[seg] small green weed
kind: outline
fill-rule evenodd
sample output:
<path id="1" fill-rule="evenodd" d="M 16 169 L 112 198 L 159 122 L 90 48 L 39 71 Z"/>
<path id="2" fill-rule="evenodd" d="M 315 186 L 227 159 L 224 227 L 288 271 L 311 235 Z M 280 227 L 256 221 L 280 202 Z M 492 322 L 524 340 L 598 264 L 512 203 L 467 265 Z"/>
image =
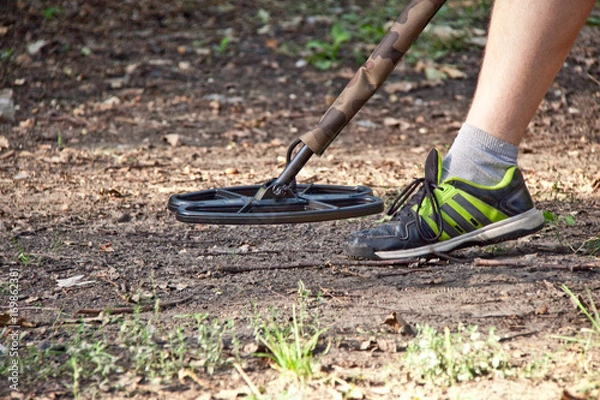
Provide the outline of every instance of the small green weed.
<path id="1" fill-rule="evenodd" d="M 220 40 L 219 44 L 213 47 L 216 53 L 220 55 L 224 55 L 227 52 L 229 44 L 231 43 L 232 39 L 230 36 L 225 36 Z"/>
<path id="2" fill-rule="evenodd" d="M 292 307 L 292 314 L 291 319 L 284 319 L 278 310 L 272 308 L 266 320 L 258 316 L 255 321 L 255 332 L 258 341 L 263 344 L 270 351 L 266 353 L 259 353 L 258 355 L 273 360 L 275 368 L 301 382 L 315 375 L 315 362 L 313 358 L 313 353 L 321 337 L 327 330 L 320 328 L 318 320 L 318 311 L 311 312 L 308 308 L 308 300 L 310 292 L 306 291 L 303 284 L 299 281 L 299 295 L 298 308 L 295 303 Z M 328 346 L 324 353 L 328 352 Z"/>
<path id="3" fill-rule="evenodd" d="M 552 357 L 549 353 L 542 356 L 534 355 L 532 361 L 524 365 L 520 368 L 521 376 L 529 379 L 533 379 L 544 378 L 548 374 L 552 361 Z"/>
<path id="4" fill-rule="evenodd" d="M 483 339 L 476 326 L 470 326 L 466 328 L 461 325 L 456 333 L 451 333 L 449 328 L 445 328 L 443 333 L 437 332 L 434 328 L 427 326 L 418 327 L 418 333 L 415 339 L 408 346 L 405 357 L 405 361 L 411 375 L 419 379 L 424 378 L 437 384 L 450 385 L 460 382 L 472 380 L 478 377 L 494 373 L 502 376 L 508 368 L 508 357 L 501 348 L 498 337 L 494 333 L 494 328 L 490 329 L 487 339 Z"/>
<path id="5" fill-rule="evenodd" d="M 82 322 L 76 328 L 58 329 L 55 336 L 59 341 L 43 342 L 43 345 L 24 345 L 19 351 L 22 367 L 23 387 L 36 388 L 48 379 L 63 383 L 65 390 L 70 390 L 74 397 L 93 397 L 94 393 L 110 390 L 126 390 L 120 378 L 126 373 L 134 378 L 154 383 L 169 383 L 175 381 L 180 371 L 185 370 L 211 374 L 217 369 L 231 362 L 225 358 L 225 339 L 233 336 L 233 322 L 229 320 L 224 323 L 205 314 L 178 317 L 178 321 L 167 320 L 157 312 L 145 320 L 138 309 L 132 317 L 106 316 L 99 327 Z M 4 363 L 0 363 L 0 373 L 5 370 Z M 25 339 L 21 338 L 19 343 L 25 343 Z M 8 337 L 3 329 L 3 337 Z M 235 353 L 237 348 L 233 339 Z M 118 329 L 113 329 L 116 323 Z"/>
<path id="6" fill-rule="evenodd" d="M 595 16 L 591 16 L 587 19 L 586 24 L 586 25 L 591 26 L 596 26 L 596 27 L 600 26 L 600 17 Z"/>
<path id="7" fill-rule="evenodd" d="M 587 300 L 583 300 L 572 292 L 566 285 L 562 285 L 562 289 L 569 295 L 572 301 L 583 314 L 584 314 L 591 324 L 591 328 L 585 328 L 581 330 L 581 335 L 577 337 L 560 337 L 560 338 L 569 342 L 577 343 L 581 344 L 586 351 L 595 348 L 600 349 L 600 313 L 595 303 L 590 290 L 586 288 Z"/>
<path id="8" fill-rule="evenodd" d="M 257 355 L 269 358 L 275 362 L 275 368 L 283 372 L 290 373 L 301 380 L 310 377 L 314 374 L 313 361 L 313 352 L 323 331 L 314 331 L 308 332 L 308 328 L 300 322 L 296 313 L 295 304 L 292 308 L 292 320 L 289 326 L 277 321 L 273 318 L 263 324 L 262 328 L 257 334 L 258 340 L 266 346 L 270 353 L 261 353 Z"/>
<path id="9" fill-rule="evenodd" d="M 210 375 L 217 369 L 228 363 L 223 357 L 225 336 L 229 335 L 233 336 L 234 325 L 232 319 L 222 322 L 216 318 L 211 319 L 208 314 L 197 314 L 177 316 L 175 318 L 180 320 L 182 324 L 166 327 L 157 309 L 153 318 L 148 321 L 141 320 L 139 313 L 135 314 L 133 319 L 124 323 L 121 327 L 120 340 L 129 351 L 131 362 L 137 373 L 154 380 L 169 381 L 181 368 L 194 368 L 199 366 Z M 196 344 L 188 338 L 196 336 Z M 195 324 L 190 324 L 190 319 L 194 320 Z M 237 353 L 237 347 L 233 351 Z"/>
<path id="10" fill-rule="evenodd" d="M 546 223 L 555 228 L 559 224 L 563 224 L 566 226 L 574 226 L 576 223 L 575 217 L 569 214 L 565 215 L 557 215 L 549 211 L 544 211 L 543 216 Z"/>
<path id="11" fill-rule="evenodd" d="M 95 381 L 95 386 L 106 385 L 109 381 L 109 376 L 114 373 L 124 373 L 124 368 L 117 364 L 119 357 L 113 354 L 106 339 L 101 336 L 96 336 L 98 332 L 92 331 L 90 332 L 89 328 L 82 324 L 74 338 L 72 343 L 68 346 L 67 353 L 69 357 L 68 364 L 71 370 L 72 380 L 72 392 L 76 398 L 81 394 L 82 385 L 90 386 L 89 381 Z"/>
<path id="12" fill-rule="evenodd" d="M 26 266 L 30 265 L 32 261 L 32 257 L 24 251 L 20 250 L 16 258 L 20 262 L 25 266 Z"/>
<path id="13" fill-rule="evenodd" d="M 388 0 L 382 0 L 370 3 L 369 7 L 360 7 L 345 6 L 333 1 L 321 1 L 313 4 L 304 2 L 292 5 L 285 12 L 315 15 L 339 15 L 335 24 L 331 27 L 329 40 L 319 38 L 309 41 L 304 48 L 312 53 L 307 59 L 312 66 L 320 70 L 335 68 L 343 59 L 348 59 L 348 55 L 339 53 L 343 44 L 352 40 L 352 55 L 358 64 L 363 63 L 381 41 L 408 1 Z M 479 0 L 474 2 L 444 5 L 431 22 L 435 28 L 426 30 L 414 44 L 406 56 L 406 61 L 413 66 L 419 62 L 435 61 L 452 51 L 466 48 L 473 31 L 477 28 L 481 33 L 486 28 L 493 0 Z M 280 46 L 280 52 L 294 56 L 300 51 L 285 43 Z M 268 14 L 259 12 L 258 17 L 262 23 L 266 23 Z"/>
<path id="14" fill-rule="evenodd" d="M 53 20 L 64 13 L 64 10 L 59 6 L 51 6 L 43 9 L 41 13 L 44 18 L 45 19 L 49 21 Z"/>
<path id="15" fill-rule="evenodd" d="M 0 60 L 3 60 L 8 59 L 13 55 L 14 51 L 14 49 L 12 48 L 8 48 L 6 49 L 0 50 Z"/>
<path id="16" fill-rule="evenodd" d="M 61 252 L 62 248 L 64 247 L 64 243 L 59 234 L 55 234 L 52 242 L 50 247 L 50 251 L 57 254 Z"/>
<path id="17" fill-rule="evenodd" d="M 196 341 L 198 346 L 197 353 L 197 357 L 201 362 L 203 368 L 210 374 L 211 374 L 218 368 L 227 364 L 227 361 L 223 359 L 224 342 L 226 335 L 232 335 L 232 340 L 234 347 L 234 353 L 238 354 L 237 346 L 239 346 L 234 335 L 234 325 L 233 320 L 228 320 L 223 322 L 216 318 L 211 319 L 208 313 L 198 313 L 189 315 L 177 316 L 175 318 L 190 318 L 195 321 Z"/>
<path id="18" fill-rule="evenodd" d="M 320 70 L 326 70 L 332 68 L 338 60 L 338 55 L 341 45 L 351 39 L 352 35 L 341 23 L 335 23 L 332 27 L 330 33 L 332 38 L 332 42 L 328 42 L 320 40 L 312 40 L 307 43 L 305 47 L 313 52 L 313 53 L 308 60 L 311 65 Z"/>
<path id="19" fill-rule="evenodd" d="M 600 234 L 599 236 L 593 237 L 585 241 L 582 245 L 578 250 L 583 251 L 585 255 L 586 254 L 592 256 L 600 256 Z"/>
<path id="20" fill-rule="evenodd" d="M 583 371 L 592 381 L 585 384 L 585 379 L 581 379 L 583 386 L 578 390 L 583 392 L 594 391 L 598 394 L 600 374 L 598 370 L 598 366 L 600 350 L 600 313 L 593 298 L 590 290 L 586 288 L 587 299 L 573 293 L 566 285 L 562 285 L 562 289 L 567 293 L 572 302 L 587 319 L 592 327 L 588 328 L 582 328 L 576 336 L 554 336 L 554 338 L 579 347 L 580 351 L 573 352 L 573 349 L 568 349 L 569 353 L 577 353 L 576 370 Z M 590 398 L 597 397 L 592 394 Z"/>
<path id="21" fill-rule="evenodd" d="M 544 211 L 543 215 L 546 225 L 546 229 L 549 231 L 553 231 L 555 235 L 557 241 L 563 245 L 565 241 L 561 230 L 565 227 L 571 227 L 575 225 L 576 221 L 574 216 L 570 214 L 564 215 L 557 215 L 550 211 Z"/>
<path id="22" fill-rule="evenodd" d="M 26 267 L 30 265 L 35 261 L 36 261 L 35 257 L 30 253 L 27 252 L 20 244 L 17 240 L 14 236 L 11 240 L 17 249 L 18 250 L 14 258 L 24 266 Z M 37 261 L 39 264 L 40 260 L 38 257 Z"/>

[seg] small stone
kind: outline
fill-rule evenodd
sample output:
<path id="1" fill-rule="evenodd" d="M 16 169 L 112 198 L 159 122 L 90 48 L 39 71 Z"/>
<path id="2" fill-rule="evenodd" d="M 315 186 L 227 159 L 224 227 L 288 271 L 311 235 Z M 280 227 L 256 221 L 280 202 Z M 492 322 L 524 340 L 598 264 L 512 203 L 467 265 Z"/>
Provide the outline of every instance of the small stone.
<path id="1" fill-rule="evenodd" d="M 163 137 L 163 141 L 167 142 L 168 143 L 173 147 L 177 147 L 179 145 L 180 141 L 180 136 L 177 134 L 168 134 Z"/>
<path id="2" fill-rule="evenodd" d="M 118 223 L 124 223 L 129 222 L 132 220 L 132 216 L 130 214 L 126 213 L 121 213 L 117 216 L 116 221 Z"/>

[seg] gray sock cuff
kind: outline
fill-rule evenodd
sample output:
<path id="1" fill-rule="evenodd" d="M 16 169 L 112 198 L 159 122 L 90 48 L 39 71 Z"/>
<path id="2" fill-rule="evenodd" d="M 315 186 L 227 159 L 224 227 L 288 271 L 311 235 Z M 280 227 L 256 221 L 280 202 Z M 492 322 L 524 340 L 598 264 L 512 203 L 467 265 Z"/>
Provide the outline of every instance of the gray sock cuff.
<path id="1" fill-rule="evenodd" d="M 465 123 L 463 123 L 455 140 L 455 144 L 468 148 L 468 146 L 474 146 L 474 142 L 476 147 L 483 148 L 494 154 L 516 160 L 518 155 L 519 147 L 495 137 L 488 133 L 472 125 Z"/>

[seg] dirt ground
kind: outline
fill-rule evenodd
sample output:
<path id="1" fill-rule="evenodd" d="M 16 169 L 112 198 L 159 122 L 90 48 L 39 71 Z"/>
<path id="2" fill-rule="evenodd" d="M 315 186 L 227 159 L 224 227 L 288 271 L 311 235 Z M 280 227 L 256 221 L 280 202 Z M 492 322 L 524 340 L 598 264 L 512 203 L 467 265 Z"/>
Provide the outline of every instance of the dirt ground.
<path id="1" fill-rule="evenodd" d="M 24 0 L 6 3 L 0 17 L 0 50 L 13 49 L 0 60 L 0 87 L 13 89 L 17 120 L 0 124 L 0 260 L 4 269 L 19 268 L 19 305 L 29 327 L 23 343 L 31 346 L 53 337 L 48 324 L 74 317 L 79 310 L 125 306 L 122 294 L 138 294 L 139 302 L 187 300 L 164 311 L 166 316 L 198 311 L 241 320 L 248 304 L 286 309 L 295 298 L 299 280 L 314 293 L 322 292 L 321 320 L 335 344 L 321 362 L 345 376 L 362 376 L 363 388 L 377 387 L 381 370 L 399 355 L 377 347 L 377 339 L 367 349 L 357 345 L 373 337 L 394 340 L 400 347 L 407 339 L 390 332 L 382 322 L 393 311 L 411 324 L 456 328 L 458 324 L 496 327 L 509 352 L 528 360 L 536 354 L 561 351 L 564 345 L 550 335 L 573 335 L 588 324 L 560 288 L 564 283 L 577 294 L 589 288 L 600 304 L 600 252 L 589 255 L 589 240 L 600 235 L 600 35 L 597 27 L 585 27 L 529 129 L 519 160 L 538 207 L 558 218 L 537 234 L 505 244 L 463 250 L 441 258 L 395 265 L 347 259 L 340 250 L 345 239 L 352 231 L 375 224 L 379 216 L 319 223 L 275 226 L 210 226 L 179 223 L 165 208 L 171 194 L 218 187 L 261 183 L 280 174 L 288 144 L 315 124 L 358 66 L 351 59 L 323 72 L 297 62 L 300 58 L 274 50 L 283 42 L 300 43 L 326 37 L 331 24 L 305 18 L 300 24 L 279 2 L 264 2 L 274 21 L 268 30 L 254 16 L 259 6 L 243 1 L 207 1 L 195 10 L 182 1 L 63 1 L 61 14 L 52 19 L 42 14 L 49 2 Z M 386 199 L 421 173 L 425 155 L 433 146 L 445 151 L 463 121 L 475 83 L 482 48 L 475 46 L 445 56 L 442 62 L 459 68 L 467 77 L 434 83 L 404 61 L 322 157 L 314 157 L 300 173 L 298 181 L 367 186 Z M 579 383 L 582 375 L 557 361 L 555 373 L 536 380 L 482 380 L 446 390 L 410 382 L 384 394 L 369 394 L 366 398 L 512 398 L 559 399 Z M 137 397 L 191 398 L 207 391 L 195 384 L 185 384 L 172 393 L 139 391 Z M 64 390 L 60 382 L 24 389 L 29 397 Z M 257 383 L 268 378 L 271 368 L 255 364 L 246 371 Z M 59 288 L 57 280 L 81 275 L 92 284 Z M 243 386 L 239 380 L 219 377 L 219 390 Z M 37 261 L 26 267 L 16 257 L 23 250 Z M 214 50 L 226 33 L 235 37 L 221 52 Z"/>

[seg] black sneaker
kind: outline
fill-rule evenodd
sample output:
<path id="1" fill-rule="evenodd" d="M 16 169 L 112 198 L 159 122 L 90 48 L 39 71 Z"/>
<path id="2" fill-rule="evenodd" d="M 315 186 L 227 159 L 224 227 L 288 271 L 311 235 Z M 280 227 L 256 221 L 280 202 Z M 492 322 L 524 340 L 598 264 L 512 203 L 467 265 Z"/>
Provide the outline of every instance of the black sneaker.
<path id="1" fill-rule="evenodd" d="M 475 184 L 459 178 L 450 178 L 441 183 L 442 160 L 438 152 L 435 148 L 428 155 L 425 166 L 425 177 L 415 180 L 402 191 L 391 206 L 387 213 L 393 216 L 391 220 L 374 229 L 360 231 L 351 235 L 344 247 L 344 253 L 353 257 L 392 259 L 410 258 L 445 252 L 474 245 L 487 245 L 524 236 L 540 230 L 544 224 L 543 214 L 536 209 L 524 181 L 521 171 L 516 167 L 509 168 L 501 182 L 494 186 L 487 187 Z M 414 196 L 409 197 L 421 186 Z"/>

